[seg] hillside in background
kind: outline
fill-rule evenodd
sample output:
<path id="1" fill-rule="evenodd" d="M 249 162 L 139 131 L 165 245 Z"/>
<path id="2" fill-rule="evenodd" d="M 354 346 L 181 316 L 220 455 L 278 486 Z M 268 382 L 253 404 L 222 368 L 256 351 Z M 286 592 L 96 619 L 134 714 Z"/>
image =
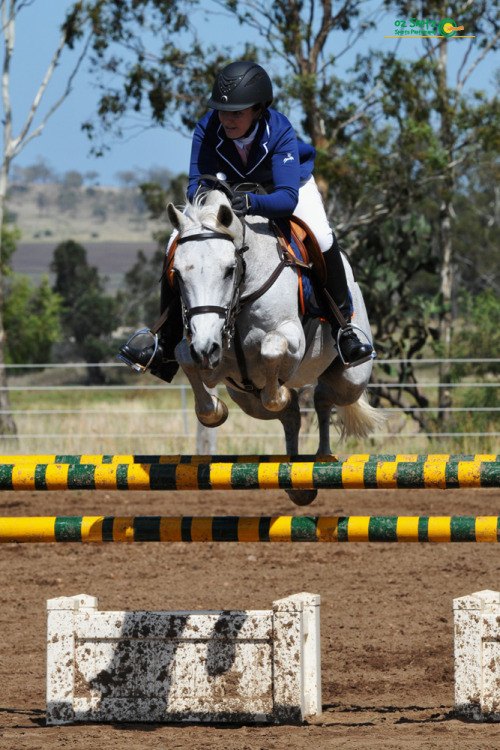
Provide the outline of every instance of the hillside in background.
<path id="1" fill-rule="evenodd" d="M 97 266 L 101 274 L 108 276 L 107 290 L 112 293 L 118 288 L 123 274 L 134 264 L 138 250 L 142 249 L 149 257 L 157 247 L 152 234 L 167 225 L 161 222 L 151 220 L 138 187 L 122 187 L 81 186 L 73 187 L 52 183 L 14 183 L 10 185 L 8 206 L 8 221 L 21 230 L 21 238 L 12 260 L 13 271 L 27 275 L 37 282 L 43 274 L 49 274 L 49 267 L 54 248 L 61 242 L 70 239 L 77 241 L 85 247 L 89 264 Z"/>
<path id="2" fill-rule="evenodd" d="M 159 228 L 158 222 L 150 220 L 146 206 L 138 187 L 123 188 L 94 186 L 69 187 L 63 184 L 35 183 L 27 184 L 13 183 L 10 187 L 7 208 L 10 221 L 19 227 L 22 233 L 21 243 L 56 242 L 72 239 L 81 243 L 114 241 L 127 242 L 138 242 L 151 241 L 152 233 Z"/>

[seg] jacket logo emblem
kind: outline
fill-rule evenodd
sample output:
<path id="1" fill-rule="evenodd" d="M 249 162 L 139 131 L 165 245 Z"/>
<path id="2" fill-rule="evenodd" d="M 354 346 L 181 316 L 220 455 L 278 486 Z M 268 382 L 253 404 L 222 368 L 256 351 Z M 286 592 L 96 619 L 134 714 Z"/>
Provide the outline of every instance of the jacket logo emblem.
<path id="1" fill-rule="evenodd" d="M 294 156 L 289 152 L 285 158 L 283 160 L 284 165 L 287 161 L 294 161 Z"/>

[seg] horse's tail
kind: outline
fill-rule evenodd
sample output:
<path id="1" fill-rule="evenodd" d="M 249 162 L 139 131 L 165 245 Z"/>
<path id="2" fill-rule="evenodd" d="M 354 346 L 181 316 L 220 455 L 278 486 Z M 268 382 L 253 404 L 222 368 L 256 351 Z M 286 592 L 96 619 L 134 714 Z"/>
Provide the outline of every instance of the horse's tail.
<path id="1" fill-rule="evenodd" d="M 360 439 L 369 437 L 371 434 L 384 425 L 386 418 L 383 414 L 369 404 L 364 392 L 355 403 L 344 406 L 336 406 L 336 410 L 341 422 L 341 440 L 343 441 L 350 437 L 355 437 Z"/>

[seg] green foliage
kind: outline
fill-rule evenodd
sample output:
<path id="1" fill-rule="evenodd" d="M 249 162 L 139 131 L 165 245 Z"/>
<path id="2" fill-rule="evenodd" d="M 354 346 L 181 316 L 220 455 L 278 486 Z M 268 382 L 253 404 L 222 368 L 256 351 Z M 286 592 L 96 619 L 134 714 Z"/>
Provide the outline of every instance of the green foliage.
<path id="1" fill-rule="evenodd" d="M 500 328 L 500 300 L 497 294 L 491 290 L 476 294 L 471 294 L 465 291 L 461 294 L 460 305 L 460 318 L 456 321 L 452 345 L 453 355 L 457 358 L 480 358 L 489 359 L 498 357 L 498 332 Z M 452 380 L 459 380 L 468 375 L 472 374 L 484 376 L 490 374 L 500 375 L 500 363 L 470 363 L 466 365 L 454 364 L 451 373 Z"/>
<path id="2" fill-rule="evenodd" d="M 60 244 L 55 248 L 50 270 L 55 274 L 54 291 L 59 294 L 63 302 L 61 317 L 63 330 L 68 338 L 74 341 L 78 354 L 88 362 L 100 362 L 115 350 L 110 336 L 119 323 L 117 303 L 115 299 L 104 294 L 105 285 L 96 267 L 88 265 L 85 248 L 71 239 Z"/>
<path id="3" fill-rule="evenodd" d="M 374 224 L 368 230 L 351 257 L 357 278 L 362 288 L 369 312 L 379 354 L 383 357 L 413 358 L 435 334 L 432 325 L 432 316 L 436 314 L 437 281 L 435 273 L 438 262 L 433 247 L 431 228 L 424 218 L 413 214 L 405 220 L 391 219 L 381 224 Z"/>
<path id="4" fill-rule="evenodd" d="M 138 250 L 136 263 L 124 274 L 123 287 L 117 294 L 117 304 L 119 308 L 121 323 L 135 330 L 145 326 L 151 326 L 160 315 L 160 282 L 163 269 L 166 248 L 172 230 L 166 216 L 166 207 L 169 201 L 179 205 L 184 203 L 187 180 L 186 175 L 182 174 L 169 180 L 168 185 L 152 180 L 140 185 L 141 194 L 151 217 L 163 223 L 154 235 L 157 245 L 157 250 L 149 259 L 142 250 Z"/>
<path id="5" fill-rule="evenodd" d="M 446 430 L 452 433 L 493 433 L 498 431 L 498 410 L 500 406 L 500 392 L 497 386 L 498 377 L 500 373 L 500 363 L 468 362 L 452 364 L 449 374 L 450 382 L 461 383 L 471 382 L 470 388 L 457 389 L 458 393 L 454 397 L 454 405 L 468 411 L 449 412 L 446 416 Z M 463 290 L 459 303 L 459 314 L 454 323 L 452 346 L 452 357 L 459 359 L 491 359 L 498 356 L 496 344 L 500 322 L 500 299 L 491 289 L 475 295 Z M 480 437 L 481 451 L 492 450 L 496 439 L 492 437 L 488 444 L 488 437 Z M 438 428 L 441 421 L 437 417 L 428 420 L 430 429 Z M 471 385 L 482 381 L 485 385 Z M 439 356 L 439 342 L 436 348 Z"/>
<path id="6" fill-rule="evenodd" d="M 117 294 L 116 300 L 120 311 L 120 324 L 129 326 L 135 330 L 140 327 L 151 326 L 160 315 L 160 281 L 165 253 L 164 249 L 158 249 L 152 257 L 148 258 L 142 250 L 138 250 L 136 263 L 126 272 L 123 282 L 123 287 Z"/>
<path id="7" fill-rule="evenodd" d="M 11 259 L 13 254 L 17 248 L 17 244 L 21 236 L 20 228 L 4 223 L 1 228 L 1 275 L 3 276 L 11 274 Z"/>
<path id="8" fill-rule="evenodd" d="M 500 289 L 500 264 L 498 260 L 498 240 L 500 233 L 500 219 L 498 186 L 500 179 L 500 160 L 497 156 L 495 160 L 483 159 L 460 174 L 454 201 L 456 215 L 455 222 L 455 254 L 461 287 L 474 294 L 479 293 L 487 289 Z"/>
<path id="9" fill-rule="evenodd" d="M 5 359 L 7 363 L 22 364 L 26 363 L 33 364 L 51 362 L 51 346 L 60 338 L 61 332 L 59 317 L 61 309 L 61 298 L 50 289 L 48 278 L 44 276 L 38 288 L 25 276 L 11 273 L 6 282 L 3 318 L 6 335 Z"/>

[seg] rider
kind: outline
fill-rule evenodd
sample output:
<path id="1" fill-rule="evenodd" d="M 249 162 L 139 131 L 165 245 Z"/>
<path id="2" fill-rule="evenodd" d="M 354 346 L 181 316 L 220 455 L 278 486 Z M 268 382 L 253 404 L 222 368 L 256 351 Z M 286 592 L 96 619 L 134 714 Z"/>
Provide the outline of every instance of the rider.
<path id="1" fill-rule="evenodd" d="M 356 366 L 370 359 L 374 353 L 371 344 L 361 342 L 351 326 L 351 301 L 339 246 L 327 218 L 321 197 L 312 173 L 315 155 L 315 148 L 298 139 L 288 119 L 270 107 L 273 97 L 272 83 L 266 71 L 258 64 L 247 61 L 236 61 L 224 67 L 216 77 L 208 104 L 211 109 L 197 124 L 193 136 L 187 197 L 192 202 L 199 187 L 201 175 L 224 175 L 223 179 L 231 185 L 249 181 L 262 185 L 268 193 L 236 192 L 232 200 L 232 207 L 237 216 L 257 215 L 269 218 L 289 217 L 293 214 L 304 220 L 311 228 L 323 253 L 327 272 L 325 288 L 340 310 L 348 325 L 343 328 L 332 311 L 326 313 L 345 365 Z M 151 361 L 155 349 L 151 346 L 141 350 L 125 344 L 120 350 L 126 360 L 131 360 L 169 383 L 177 369 L 174 350 L 179 340 L 179 311 L 160 329 L 158 349 Z M 162 283 L 162 310 L 171 302 L 174 295 L 163 276 Z"/>

